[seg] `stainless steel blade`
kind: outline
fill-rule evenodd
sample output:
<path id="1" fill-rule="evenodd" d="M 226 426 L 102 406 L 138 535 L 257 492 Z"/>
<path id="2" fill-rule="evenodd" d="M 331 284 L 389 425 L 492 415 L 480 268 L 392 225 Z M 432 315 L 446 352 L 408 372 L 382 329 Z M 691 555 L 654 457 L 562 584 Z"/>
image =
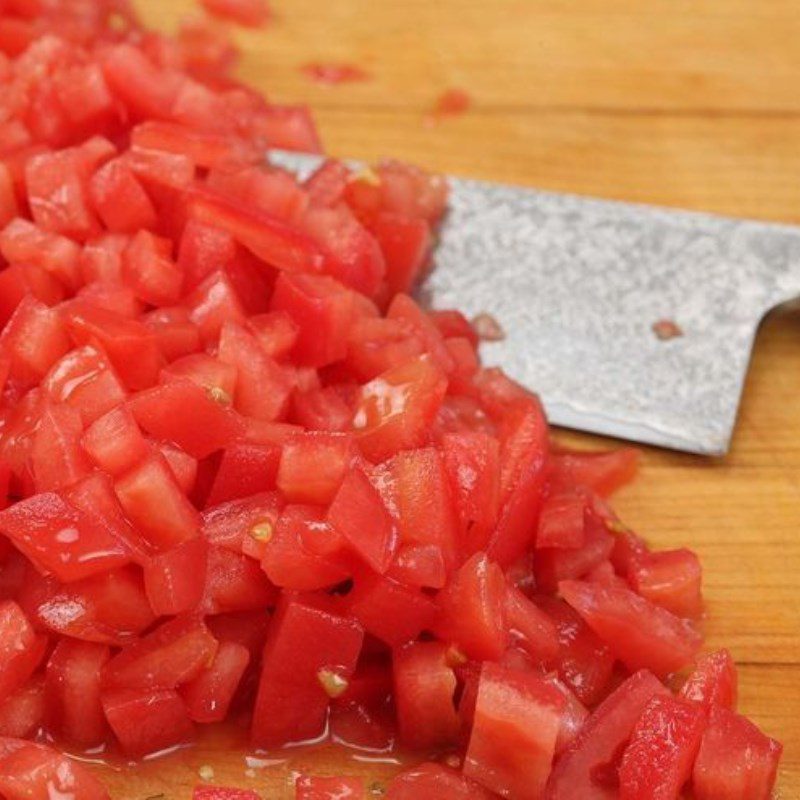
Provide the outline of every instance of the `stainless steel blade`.
<path id="1" fill-rule="evenodd" d="M 767 310 L 800 294 L 800 228 L 560 194 L 453 177 L 451 205 L 435 255 L 436 266 L 420 291 L 437 308 L 455 307 L 470 316 L 486 311 L 499 321 L 506 333 L 505 340 L 482 347 L 484 363 L 500 365 L 513 377 L 540 393 L 552 423 L 696 453 L 719 455 L 728 450 L 756 329 Z M 305 174 L 320 163 L 319 157 L 272 152 L 272 162 Z M 675 320 L 684 335 L 661 341 L 651 327 L 661 319 Z"/>

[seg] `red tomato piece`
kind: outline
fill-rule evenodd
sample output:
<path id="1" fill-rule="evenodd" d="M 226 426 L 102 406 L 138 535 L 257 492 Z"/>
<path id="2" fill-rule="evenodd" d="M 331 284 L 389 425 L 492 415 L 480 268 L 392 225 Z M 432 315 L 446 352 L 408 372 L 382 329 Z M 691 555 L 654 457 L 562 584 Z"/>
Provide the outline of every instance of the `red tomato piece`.
<path id="1" fill-rule="evenodd" d="M 210 225 L 206 225 L 195 220 L 189 220 L 184 228 L 180 243 L 177 262 L 184 276 L 183 281 L 184 291 L 192 291 L 208 276 L 219 269 L 225 270 L 233 264 L 237 255 L 237 244 L 229 233 Z"/>
<path id="2" fill-rule="evenodd" d="M 353 414 L 352 408 L 336 389 L 330 386 L 323 388 L 313 388 L 307 391 L 295 393 L 293 397 L 292 419 L 307 429 L 334 432 L 344 432 L 349 429 Z"/>
<path id="3" fill-rule="evenodd" d="M 445 345 L 444 340 L 438 329 L 428 314 L 420 308 L 412 298 L 404 294 L 398 294 L 393 299 L 386 313 L 387 319 L 405 322 L 423 343 L 425 350 L 437 366 L 447 375 L 451 374 L 455 365 Z"/>
<path id="4" fill-rule="evenodd" d="M 100 700 L 101 684 L 101 671 L 110 657 L 110 648 L 106 645 L 64 638 L 60 640 L 47 663 L 45 685 L 46 711 L 45 719 L 50 733 L 61 736 L 69 742 L 86 748 L 95 747 L 103 743 L 107 732 L 107 725 Z"/>
<path id="5" fill-rule="evenodd" d="M 716 704 L 734 711 L 737 705 L 738 679 L 736 667 L 728 650 L 724 649 L 699 656 L 694 671 L 680 689 L 680 697 L 701 704 L 708 710 Z"/>
<path id="6" fill-rule="evenodd" d="M 631 670 L 647 668 L 663 677 L 691 663 L 703 640 L 690 624 L 667 611 L 650 603 L 627 589 L 575 581 L 562 581 L 559 585 L 559 592 L 582 617 L 598 636 L 606 642 L 618 658 Z"/>
<path id="7" fill-rule="evenodd" d="M 243 423 L 238 417 L 211 397 L 207 392 L 189 380 L 176 380 L 139 393 L 129 402 L 129 407 L 138 424 L 153 437 L 174 443 L 194 458 L 201 459 L 237 440 L 243 432 Z"/>
<path id="8" fill-rule="evenodd" d="M 342 359 L 346 355 L 348 337 L 353 318 L 354 305 L 352 292 L 336 280 L 326 276 L 303 274 L 292 274 L 283 272 L 278 276 L 270 303 L 270 311 L 286 313 L 298 329 L 292 353 L 299 363 L 306 366 L 321 367 Z"/>
<path id="9" fill-rule="evenodd" d="M 408 361 L 384 373 L 362 387 L 357 402 L 353 422 L 360 448 L 371 461 L 378 462 L 384 460 L 400 450 L 414 448 L 425 444 L 431 422 L 441 404 L 447 385 L 446 377 L 427 356 Z"/>
<path id="10" fill-rule="evenodd" d="M 210 491 L 206 502 L 209 507 L 228 501 L 243 498 L 275 488 L 281 453 L 281 449 L 276 445 L 268 443 L 238 442 L 232 444 L 224 450 Z"/>
<path id="11" fill-rule="evenodd" d="M 130 640 L 151 625 L 155 618 L 145 595 L 140 575 L 131 567 L 124 567 L 68 584 L 61 584 L 53 578 L 43 578 L 31 570 L 27 575 L 18 600 L 26 613 L 40 626 L 55 633 L 87 641 L 120 645 Z"/>
<path id="12" fill-rule="evenodd" d="M 119 158 L 106 163 L 94 174 L 89 185 L 89 192 L 93 208 L 107 229 L 114 232 L 134 234 L 141 229 L 154 229 L 157 223 L 157 212 L 150 198 L 141 183 L 125 161 Z"/>
<path id="13" fill-rule="evenodd" d="M 229 641 L 222 641 L 219 646 L 211 664 L 200 672 L 195 678 L 184 685 L 181 691 L 190 718 L 195 722 L 204 723 L 218 722 L 225 719 L 232 700 L 250 660 L 250 652 L 244 645 Z"/>
<path id="14" fill-rule="evenodd" d="M 192 800 L 261 800 L 261 796 L 254 791 L 210 786 L 198 786 L 193 789 Z"/>
<path id="15" fill-rule="evenodd" d="M 107 663 L 103 671 L 103 685 L 105 689 L 143 689 L 148 688 L 173 689 L 195 678 L 214 657 L 217 649 L 217 642 L 200 618 L 195 615 L 187 615 L 167 621 L 151 633 L 127 646 Z"/>
<path id="16" fill-rule="evenodd" d="M 550 618 L 556 626 L 560 648 L 556 657 L 548 662 L 548 667 L 557 671 L 561 679 L 585 705 L 594 706 L 604 697 L 611 679 L 615 660 L 608 646 L 590 629 L 579 615 L 568 604 L 554 598 L 540 596 L 536 598 L 537 604 Z"/>
<path id="17" fill-rule="evenodd" d="M 145 326 L 155 334 L 163 356 L 168 361 L 173 361 L 183 356 L 198 352 L 202 346 L 199 328 L 192 321 L 188 310 L 182 307 L 168 307 L 154 310 L 142 318 Z"/>
<path id="18" fill-rule="evenodd" d="M 188 495 L 192 493 L 198 475 L 198 460 L 193 458 L 178 447 L 170 443 L 161 442 L 157 445 L 179 487 L 184 494 Z"/>
<path id="19" fill-rule="evenodd" d="M 175 380 L 188 379 L 206 390 L 215 397 L 224 405 L 232 402 L 236 389 L 237 370 L 235 366 L 203 353 L 193 353 L 172 361 L 169 365 L 161 370 L 159 378 L 160 382 L 164 383 Z"/>
<path id="20" fill-rule="evenodd" d="M 206 509 L 201 516 L 201 530 L 206 539 L 213 544 L 238 552 L 249 552 L 252 557 L 260 557 L 266 544 L 274 530 L 283 505 L 282 497 L 276 492 L 263 492 L 232 500 Z"/>
<path id="21" fill-rule="evenodd" d="M 147 443 L 129 410 L 123 406 L 119 406 L 96 420 L 87 428 L 82 437 L 81 444 L 97 466 L 114 476 L 120 475 L 146 456 L 149 451 Z"/>
<path id="22" fill-rule="evenodd" d="M 608 696 L 597 708 L 589 718 L 579 734 L 557 761 L 550 777 L 545 795 L 546 800 L 573 800 L 579 797 L 583 800 L 610 800 L 617 795 L 616 788 L 596 779 L 609 770 L 613 770 L 616 779 L 616 761 L 644 710 L 655 696 L 668 696 L 668 690 L 650 673 L 644 670 L 634 674 Z"/>
<path id="23" fill-rule="evenodd" d="M 296 597 L 285 597 L 277 609 L 263 655 L 260 683 L 254 710 L 252 736 L 254 744 L 263 747 L 273 747 L 317 737 L 323 732 L 330 697 L 327 677 L 335 677 L 336 686 L 346 682 L 353 673 L 363 642 L 363 630 L 351 619 L 345 618 Z"/>
<path id="24" fill-rule="evenodd" d="M 277 106 L 273 105 L 265 109 L 259 117 L 257 129 L 267 139 L 267 144 L 271 147 L 298 151 L 304 153 L 322 153 L 322 146 L 315 125 L 307 108 L 303 106 Z"/>
<path id="25" fill-rule="evenodd" d="M 37 635 L 19 605 L 12 600 L 0 602 L 0 699 L 5 699 L 22 687 L 40 663 L 46 647 L 46 639 Z"/>
<path id="26" fill-rule="evenodd" d="M 341 200 L 351 174 L 346 165 L 339 161 L 332 159 L 328 159 L 306 179 L 304 186 L 309 195 L 313 205 L 326 207 L 334 205 Z"/>
<path id="27" fill-rule="evenodd" d="M 187 541 L 197 536 L 199 529 L 199 518 L 197 512 L 182 492 L 164 458 L 154 453 L 115 481 L 115 491 L 127 516 L 143 537 L 154 547 L 162 551 Z"/>
<path id="28" fill-rule="evenodd" d="M 207 541 L 201 537 L 196 537 L 162 553 L 155 554 L 146 561 L 143 568 L 144 585 L 148 600 L 154 613 L 159 616 L 182 614 L 194 610 L 200 604 L 205 590 L 208 554 Z"/>
<path id="29" fill-rule="evenodd" d="M 460 773 L 436 763 L 424 763 L 418 766 L 405 770 L 393 779 L 388 788 L 386 795 L 387 800 L 490 800 L 494 795 L 475 782 L 470 780 Z"/>
<path id="30" fill-rule="evenodd" d="M 414 544 L 400 545 L 390 568 L 386 574 L 394 580 L 412 587 L 441 589 L 446 585 L 448 574 L 441 550 L 437 545 Z"/>
<path id="31" fill-rule="evenodd" d="M 263 549 L 262 567 L 272 583 L 286 589 L 301 591 L 309 591 L 331 587 L 347 579 L 351 573 L 350 560 L 345 550 L 345 539 L 326 521 L 323 509 L 311 506 L 289 505 L 282 511 L 272 534 L 267 533 Z"/>
<path id="32" fill-rule="evenodd" d="M 378 573 L 385 573 L 391 563 L 396 545 L 397 535 L 393 520 L 385 506 L 381 497 L 362 469 L 357 467 L 348 473 L 341 484 L 328 510 L 327 520 L 331 525 L 344 539 L 349 547 Z"/>
<path id="33" fill-rule="evenodd" d="M 628 575 L 628 581 L 635 592 L 651 602 L 681 617 L 697 618 L 702 614 L 703 606 L 701 590 L 702 568 L 697 555 L 686 549 L 645 554 Z"/>
<path id="34" fill-rule="evenodd" d="M 607 496 L 632 480 L 637 472 L 639 463 L 639 451 L 632 448 L 624 448 L 619 450 L 602 453 L 583 453 L 573 452 L 557 453 L 553 455 L 551 479 L 555 487 L 571 488 L 577 485 L 586 487 L 603 496 Z"/>
<path id="35" fill-rule="evenodd" d="M 348 434 L 309 432 L 291 437 L 284 445 L 277 475 L 277 485 L 289 502 L 306 503 L 326 505 L 334 499 L 356 455 L 353 436 Z"/>
<path id="36" fill-rule="evenodd" d="M 250 27 L 259 27 L 269 20 L 271 12 L 266 0 L 202 0 L 203 5 L 207 11 L 213 15 L 228 19 L 238 24 Z"/>
<path id="37" fill-rule="evenodd" d="M 102 702 L 107 720 L 123 751 L 129 756 L 138 757 L 156 753 L 189 741 L 192 736 L 192 725 L 181 697 L 174 689 L 139 688 L 135 689 L 122 688 L 103 691 Z"/>
<path id="38" fill-rule="evenodd" d="M 457 740 L 460 730 L 460 719 L 455 710 L 454 699 L 457 677 L 447 662 L 447 645 L 440 642 L 413 642 L 393 652 L 394 695 L 401 741 L 408 746 L 419 750 L 449 745 Z"/>
<path id="39" fill-rule="evenodd" d="M 567 685 L 552 673 L 544 676 L 546 681 L 560 692 L 566 698 L 555 748 L 556 756 L 558 756 L 575 740 L 589 716 L 589 712 Z"/>
<path id="40" fill-rule="evenodd" d="M 34 677 L 29 683 L 9 696 L 0 703 L 0 736 L 16 738 L 33 738 L 42 724 L 45 712 L 45 698 L 44 683 L 42 679 Z"/>
<path id="41" fill-rule="evenodd" d="M 499 566 L 488 560 L 485 554 L 477 553 L 466 562 L 455 574 L 448 585 L 437 597 L 439 612 L 434 631 L 444 640 L 456 644 L 467 657 L 479 660 L 497 660 L 505 649 L 509 638 L 505 614 L 506 592 L 506 580 Z"/>
<path id="42" fill-rule="evenodd" d="M 520 646 L 536 659 L 544 661 L 550 661 L 558 656 L 559 648 L 559 638 L 557 628 L 550 618 L 520 591 L 512 586 L 507 586 L 504 608 L 508 626 L 512 636 L 519 638 Z"/>
<path id="43" fill-rule="evenodd" d="M 228 320 L 222 326 L 219 342 L 219 360 L 235 367 L 237 375 L 234 405 L 241 414 L 261 420 L 273 421 L 284 417 L 288 409 L 289 399 L 293 384 L 292 375 L 288 370 L 275 362 L 261 347 L 257 339 L 238 323 Z"/>
<path id="44" fill-rule="evenodd" d="M 537 675 L 487 663 L 481 669 L 473 724 L 464 764 L 464 774 L 492 791 L 522 800 L 537 800 L 542 797 L 550 772 L 565 702 L 564 695 Z"/>
<path id="45" fill-rule="evenodd" d="M 122 565 L 130 560 L 129 551 L 101 522 L 70 503 L 57 493 L 49 492 L 30 497 L 0 512 L 0 530 L 12 540 L 17 548 L 30 558 L 41 570 L 52 573 L 65 582 L 78 580 Z"/>
<path id="46" fill-rule="evenodd" d="M 778 766 L 783 748 L 781 744 L 762 733 L 752 722 L 720 706 L 714 706 L 711 710 L 708 726 L 703 736 L 693 772 L 693 789 L 697 800 L 769 800 L 776 780 Z"/>
<path id="47" fill-rule="evenodd" d="M 365 796 L 364 782 L 362 778 L 348 777 L 316 777 L 300 775 L 295 782 L 295 800 L 363 800 Z"/>
<path id="48" fill-rule="evenodd" d="M 179 299 L 181 293 L 183 277 L 177 266 L 171 259 L 164 246 L 167 240 L 160 240 L 148 231 L 139 229 L 123 253 L 122 268 L 122 277 L 125 284 L 129 286 L 142 301 L 155 306 L 171 305 Z"/>
<path id="49" fill-rule="evenodd" d="M 564 491 L 552 495 L 544 501 L 539 519 L 536 541 L 537 549 L 552 547 L 574 549 L 581 548 L 585 540 L 584 518 L 587 505 L 586 495 L 579 491 Z"/>
<path id="50" fill-rule="evenodd" d="M 432 243 L 430 228 L 426 221 L 389 213 L 379 213 L 370 224 L 370 229 L 378 242 L 386 262 L 386 278 L 389 290 L 392 294 L 412 291 L 427 263 L 430 254 Z"/>
<path id="51" fill-rule="evenodd" d="M 0 792 L 6 800 L 30 800 L 34 798 L 72 797 L 84 800 L 109 800 L 109 795 L 97 779 L 85 768 L 63 754 L 43 745 L 12 738 L 0 738 Z"/>
<path id="52" fill-rule="evenodd" d="M 279 591 L 270 582 L 257 561 L 245 555 L 221 547 L 211 546 L 209 550 L 206 584 L 201 608 L 205 613 L 214 614 L 262 609 L 274 605 Z"/>
<path id="53" fill-rule="evenodd" d="M 89 472 L 90 464 L 79 442 L 83 429 L 80 413 L 73 408 L 64 404 L 58 405 L 47 403 L 43 409 L 33 438 L 30 456 L 30 465 L 36 492 L 57 491 L 79 480 Z"/>
<path id="54" fill-rule="evenodd" d="M 619 768 L 620 800 L 678 800 L 682 788 L 690 777 L 706 723 L 705 714 L 700 706 L 669 696 L 657 696 L 650 700 L 633 730 L 630 741 L 625 750 Z"/>

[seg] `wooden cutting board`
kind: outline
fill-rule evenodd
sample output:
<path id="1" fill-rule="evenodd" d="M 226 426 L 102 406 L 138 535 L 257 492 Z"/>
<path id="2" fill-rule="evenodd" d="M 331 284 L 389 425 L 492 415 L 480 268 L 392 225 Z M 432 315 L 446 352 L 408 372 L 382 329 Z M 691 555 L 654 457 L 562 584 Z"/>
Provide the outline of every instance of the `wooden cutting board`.
<path id="1" fill-rule="evenodd" d="M 800 10 L 796 0 L 293 0 L 274 0 L 275 20 L 267 30 L 243 33 L 241 75 L 279 102 L 311 104 L 330 152 L 370 158 L 395 155 L 435 169 L 562 190 L 800 223 Z M 786 308 L 768 317 L 758 338 L 733 452 L 719 461 L 647 449 L 641 479 L 618 497 L 617 506 L 626 521 L 658 547 L 693 546 L 705 565 L 708 646 L 729 646 L 741 667 L 741 709 L 786 745 L 780 784 L 783 799 L 800 797 L 800 331 L 799 309 Z M 218 783 L 256 788 L 269 798 L 291 798 L 291 770 L 348 771 L 382 781 L 395 769 L 392 764 L 368 763 L 340 753 L 294 754 L 288 764 L 247 763 L 244 751 L 224 739 L 133 769 L 104 772 L 114 799 L 188 799 L 202 765 L 211 765 Z M 298 68 L 307 62 L 352 61 L 369 72 L 371 80 L 333 87 L 313 83 Z M 428 114 L 439 94 L 450 86 L 468 90 L 475 104 L 465 115 L 433 122 Z M 137 0 L 149 23 L 168 29 L 192 6 L 188 0 Z M 600 439 L 565 433 L 564 441 L 596 447 Z"/>

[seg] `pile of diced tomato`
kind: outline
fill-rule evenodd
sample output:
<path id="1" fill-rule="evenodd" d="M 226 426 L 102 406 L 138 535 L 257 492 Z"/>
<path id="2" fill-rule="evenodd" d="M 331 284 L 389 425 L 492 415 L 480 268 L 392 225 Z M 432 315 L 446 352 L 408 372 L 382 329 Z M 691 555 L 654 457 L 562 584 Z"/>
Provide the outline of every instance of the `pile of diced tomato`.
<path id="1" fill-rule="evenodd" d="M 727 651 L 700 655 L 701 569 L 690 550 L 653 552 L 615 517 L 604 497 L 634 476 L 636 452 L 575 454 L 553 443 L 538 399 L 496 370 L 480 367 L 476 329 L 457 311 L 425 311 L 409 295 L 429 264 L 434 231 L 448 203 L 445 181 L 394 161 L 356 172 L 331 159 L 304 182 L 266 162 L 269 147 L 319 151 L 318 138 L 306 109 L 272 105 L 230 76 L 235 51 L 217 23 L 196 17 L 171 37 L 145 30 L 121 0 L 4 0 L 0 5 L 0 707 L 0 794 L 5 800 L 108 797 L 93 773 L 43 742 L 76 752 L 106 746 L 132 760 L 191 742 L 198 728 L 231 719 L 249 725 L 253 747 L 267 750 L 326 737 L 348 747 L 380 753 L 399 745 L 420 760 L 387 787 L 390 800 L 509 798 L 513 800 L 671 800 L 690 783 L 696 800 L 765 800 L 770 794 L 782 748 L 736 711 L 736 670 Z M 363 781 L 305 776 L 296 782 L 298 799 L 366 797 Z M 251 24 L 268 16 L 263 4 L 249 0 L 208 0 L 208 9 Z M 254 792 L 199 786 L 196 800 L 255 798 Z"/>

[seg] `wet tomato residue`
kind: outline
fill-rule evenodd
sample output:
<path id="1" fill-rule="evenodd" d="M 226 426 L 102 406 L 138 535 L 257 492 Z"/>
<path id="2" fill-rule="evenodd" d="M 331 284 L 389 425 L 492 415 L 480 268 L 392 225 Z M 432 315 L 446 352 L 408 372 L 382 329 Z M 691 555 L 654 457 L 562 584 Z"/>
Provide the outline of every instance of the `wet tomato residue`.
<path id="1" fill-rule="evenodd" d="M 370 77 L 366 71 L 357 65 L 346 63 L 308 63 L 299 68 L 306 76 L 319 83 L 333 85 L 364 81 Z"/>

